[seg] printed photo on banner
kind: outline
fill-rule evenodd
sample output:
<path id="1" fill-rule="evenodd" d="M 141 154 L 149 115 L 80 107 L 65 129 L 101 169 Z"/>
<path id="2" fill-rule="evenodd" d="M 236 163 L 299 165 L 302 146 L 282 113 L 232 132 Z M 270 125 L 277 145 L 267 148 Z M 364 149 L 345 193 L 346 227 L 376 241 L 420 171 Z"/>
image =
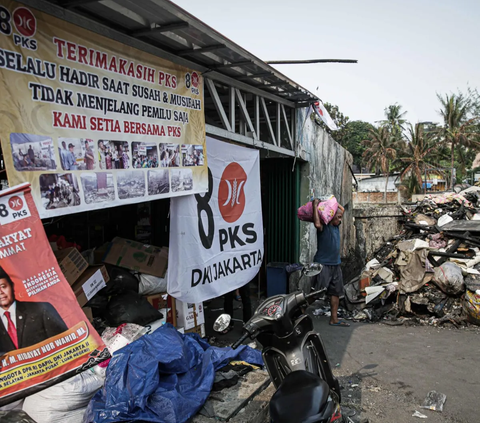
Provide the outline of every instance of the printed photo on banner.
<path id="1" fill-rule="evenodd" d="M 160 143 L 160 167 L 177 167 L 181 166 L 181 160 L 180 145 L 176 144 L 168 143 Z"/>
<path id="2" fill-rule="evenodd" d="M 100 169 L 105 170 L 129 169 L 130 163 L 129 142 L 124 141 L 98 140 L 98 153 Z"/>
<path id="3" fill-rule="evenodd" d="M 163 169 L 159 170 L 148 170 L 148 194 L 151 195 L 165 194 L 170 192 L 169 179 L 169 169 Z"/>
<path id="4" fill-rule="evenodd" d="M 20 133 L 10 133 L 10 141 L 14 166 L 17 171 L 31 171 L 56 170 L 57 166 L 56 162 L 54 145 L 51 137 L 32 134 Z"/>
<path id="5" fill-rule="evenodd" d="M 203 146 L 199 145 L 187 145 L 183 144 L 182 147 L 182 166 L 186 167 L 189 166 L 204 166 L 204 157 Z"/>
<path id="6" fill-rule="evenodd" d="M 42 220 L 80 212 L 98 210 L 128 203 L 137 203 L 148 200 L 148 170 L 192 168 L 193 188 L 172 193 L 170 174 L 160 173 L 161 185 L 151 189 L 165 194 L 155 194 L 155 198 L 205 193 L 208 189 L 204 85 L 202 74 L 178 63 L 105 36 L 67 21 L 62 17 L 43 12 L 32 3 L 15 0 L 0 1 L 0 102 L 2 106 L 0 114 L 0 140 L 3 153 L 4 176 L 10 187 L 27 182 L 31 184 L 33 197 Z M 39 176 L 48 173 L 72 173 L 76 175 L 81 203 L 75 207 L 66 207 L 57 199 L 46 208 L 46 189 L 40 189 Z M 103 201 L 103 197 L 89 198 L 89 204 L 85 200 L 81 174 L 103 172 L 112 173 L 115 196 L 114 201 Z M 117 182 L 119 173 L 132 170 L 144 171 L 145 195 L 140 195 L 141 185 L 119 195 Z M 22 23 L 29 26 L 28 30 L 20 30 Z M 2 66 L 2 51 L 7 55 Z M 169 185 L 165 184 L 167 174 Z"/>
<path id="7" fill-rule="evenodd" d="M 193 177 L 191 169 L 172 169 L 171 180 L 172 192 L 188 191 L 193 189 Z"/>
<path id="8" fill-rule="evenodd" d="M 60 137 L 58 140 L 58 149 L 62 170 L 94 170 L 95 164 L 94 145 L 94 141 L 90 139 L 76 138 L 66 138 Z"/>
<path id="9" fill-rule="evenodd" d="M 77 178 L 75 174 L 43 174 L 39 176 L 40 184 L 40 188 L 43 207 L 48 210 L 69 207 L 79 206 L 81 203 Z"/>
<path id="10" fill-rule="evenodd" d="M 68 328 L 61 316 L 52 304 L 48 302 L 32 301 L 21 301 L 16 298 L 14 284 L 11 278 L 4 269 L 0 266 L 0 311 L 2 323 L 0 326 L 0 355 L 19 349 L 26 348 L 67 331 Z"/>
<path id="11" fill-rule="evenodd" d="M 117 187 L 118 195 L 119 199 L 126 199 L 140 197 L 145 196 L 145 173 L 142 171 L 125 171 L 117 173 Z"/>
<path id="12" fill-rule="evenodd" d="M 85 200 L 87 204 L 107 202 L 115 200 L 115 193 L 113 173 L 99 172 L 97 173 L 85 173 L 81 174 L 81 183 L 82 183 Z"/>
<path id="13" fill-rule="evenodd" d="M 156 168 L 159 166 L 158 155 L 158 147 L 156 143 L 132 142 L 132 168 Z"/>

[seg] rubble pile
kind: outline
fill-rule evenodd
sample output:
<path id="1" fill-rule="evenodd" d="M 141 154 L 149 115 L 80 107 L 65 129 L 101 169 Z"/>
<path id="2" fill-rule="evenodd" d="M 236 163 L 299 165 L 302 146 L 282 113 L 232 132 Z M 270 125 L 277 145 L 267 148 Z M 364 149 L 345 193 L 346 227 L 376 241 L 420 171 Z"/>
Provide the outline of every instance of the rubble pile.
<path id="1" fill-rule="evenodd" d="M 449 193 L 434 197 L 430 196 L 410 208 L 402 206 L 404 219 L 402 232 L 384 244 L 373 255 L 360 274 L 345 285 L 345 301 L 347 309 L 355 321 L 381 321 L 393 325 L 408 323 L 431 325 L 440 325 L 448 321 L 456 326 L 472 323 L 480 326 L 480 187 L 471 187 L 459 193 Z"/>

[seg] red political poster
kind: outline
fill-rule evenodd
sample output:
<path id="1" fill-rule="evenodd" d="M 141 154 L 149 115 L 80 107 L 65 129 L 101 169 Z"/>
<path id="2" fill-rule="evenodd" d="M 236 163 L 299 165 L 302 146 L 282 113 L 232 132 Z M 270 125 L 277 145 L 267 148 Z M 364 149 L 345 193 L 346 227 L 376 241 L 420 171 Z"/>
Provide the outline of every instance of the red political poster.
<path id="1" fill-rule="evenodd" d="M 40 218 L 30 191 L 30 184 L 26 183 L 0 192 L 0 405 L 22 398 L 95 365 L 109 357 L 101 338 L 91 325 L 80 307 L 70 286 L 62 273 L 48 241 Z"/>

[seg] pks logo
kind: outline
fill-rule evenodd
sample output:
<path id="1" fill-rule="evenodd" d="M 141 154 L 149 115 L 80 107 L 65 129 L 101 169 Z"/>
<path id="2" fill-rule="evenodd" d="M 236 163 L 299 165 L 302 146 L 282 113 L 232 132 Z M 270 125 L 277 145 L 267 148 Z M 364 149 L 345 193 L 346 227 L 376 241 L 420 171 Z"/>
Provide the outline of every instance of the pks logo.
<path id="1" fill-rule="evenodd" d="M 20 194 L 15 194 L 9 197 L 0 198 L 0 224 L 3 225 L 28 217 L 31 215 L 23 193 L 18 193 Z"/>
<path id="2" fill-rule="evenodd" d="M 37 27 L 36 19 L 32 12 L 28 9 L 23 7 L 18 7 L 13 13 L 13 20 L 15 27 L 19 33 L 25 37 L 33 37 L 36 32 L 36 25 Z"/>
<path id="3" fill-rule="evenodd" d="M 200 79 L 199 75 L 195 72 L 190 73 L 186 73 L 185 76 L 185 84 L 186 88 L 190 90 L 194 94 L 199 95 L 199 89 Z"/>
<path id="4" fill-rule="evenodd" d="M 246 200 L 244 188 L 247 180 L 247 176 L 243 168 L 238 163 L 234 162 L 225 167 L 219 186 L 218 199 L 219 209 L 224 220 L 229 223 L 236 222 L 242 215 L 245 208 Z"/>
<path id="5" fill-rule="evenodd" d="M 31 11 L 24 7 L 20 7 L 14 10 L 13 14 L 6 8 L 0 5 L 0 33 L 9 37 L 12 33 L 12 27 L 13 25 L 18 33 L 14 33 L 13 36 L 14 44 L 30 50 L 37 50 L 37 41 L 31 37 L 35 35 L 37 27 L 37 22 L 35 17 Z"/>
<path id="6" fill-rule="evenodd" d="M 18 211 L 22 210 L 22 209 L 24 205 L 24 201 L 18 196 L 14 196 L 10 198 L 8 202 L 11 209 L 18 212 Z"/>
<path id="7" fill-rule="evenodd" d="M 193 87 L 198 88 L 199 84 L 199 75 L 195 72 L 193 72 L 191 76 L 191 79 Z"/>

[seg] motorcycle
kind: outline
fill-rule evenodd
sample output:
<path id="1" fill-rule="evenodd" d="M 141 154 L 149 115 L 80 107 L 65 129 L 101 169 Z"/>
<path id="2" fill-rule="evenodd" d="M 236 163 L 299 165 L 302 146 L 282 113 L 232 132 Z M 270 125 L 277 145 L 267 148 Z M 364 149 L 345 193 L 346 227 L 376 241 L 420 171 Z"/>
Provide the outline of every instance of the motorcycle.
<path id="1" fill-rule="evenodd" d="M 261 344 L 264 363 L 276 390 L 270 402 L 270 413 L 271 423 L 323 423 L 344 422 L 340 408 L 341 394 L 338 381 L 334 376 L 320 336 L 315 332 L 311 317 L 305 313 L 305 308 L 324 294 L 324 290 L 308 293 L 298 292 L 270 297 L 260 304 L 252 317 L 243 327 L 244 334 L 231 347 L 235 349 L 248 338 L 256 340 Z M 223 313 L 214 324 L 215 331 L 223 331 L 230 323 L 231 316 Z M 323 266 L 313 262 L 302 270 L 302 275 L 315 276 L 321 272 Z"/>

